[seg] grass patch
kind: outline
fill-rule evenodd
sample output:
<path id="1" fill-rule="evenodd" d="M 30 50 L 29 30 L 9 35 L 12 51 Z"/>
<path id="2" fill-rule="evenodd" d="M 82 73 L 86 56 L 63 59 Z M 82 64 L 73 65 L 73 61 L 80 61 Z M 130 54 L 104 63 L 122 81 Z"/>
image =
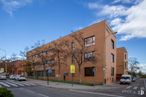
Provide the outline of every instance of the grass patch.
<path id="1" fill-rule="evenodd" d="M 59 80 L 54 78 L 50 78 L 49 81 L 54 82 L 66 83 L 71 84 L 76 84 L 81 85 L 92 86 L 99 85 L 103 85 L 103 83 L 96 84 L 84 82 L 80 83 L 76 81 L 72 81 L 74 82 L 70 81 L 66 80 L 67 81 L 61 80 Z M 40 77 L 36 79 L 39 80 L 47 81 L 47 78 L 44 79 L 44 77 Z M 31 79 L 35 79 L 37 78 L 33 78 Z"/>

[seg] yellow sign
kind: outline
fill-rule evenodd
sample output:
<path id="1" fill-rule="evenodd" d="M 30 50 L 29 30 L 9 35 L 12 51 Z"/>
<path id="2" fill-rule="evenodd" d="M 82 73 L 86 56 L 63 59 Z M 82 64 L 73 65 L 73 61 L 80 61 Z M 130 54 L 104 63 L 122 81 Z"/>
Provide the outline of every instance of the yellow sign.
<path id="1" fill-rule="evenodd" d="M 75 66 L 76 65 L 72 64 L 70 66 L 70 73 L 75 73 Z"/>
<path id="2" fill-rule="evenodd" d="M 3 73 L 4 72 L 4 68 L 0 68 L 0 73 Z"/>

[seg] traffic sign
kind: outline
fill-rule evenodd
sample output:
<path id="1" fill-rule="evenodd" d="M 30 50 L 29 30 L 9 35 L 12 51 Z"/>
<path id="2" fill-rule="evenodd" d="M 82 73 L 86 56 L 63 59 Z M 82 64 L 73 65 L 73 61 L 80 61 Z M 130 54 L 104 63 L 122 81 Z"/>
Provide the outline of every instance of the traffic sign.
<path id="1" fill-rule="evenodd" d="M 75 73 L 75 66 L 76 65 L 72 64 L 70 66 L 70 73 Z"/>
<path id="2" fill-rule="evenodd" d="M 48 74 L 52 74 L 52 68 L 49 68 L 48 70 Z"/>

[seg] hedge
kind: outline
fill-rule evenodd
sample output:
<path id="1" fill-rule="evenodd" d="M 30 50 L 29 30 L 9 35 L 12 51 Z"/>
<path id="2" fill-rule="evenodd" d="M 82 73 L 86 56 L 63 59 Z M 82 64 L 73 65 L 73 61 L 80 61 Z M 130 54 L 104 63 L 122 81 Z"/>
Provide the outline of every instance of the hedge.
<path id="1" fill-rule="evenodd" d="M 6 88 L 0 88 L 0 97 L 14 97 L 10 90 L 9 90 Z"/>

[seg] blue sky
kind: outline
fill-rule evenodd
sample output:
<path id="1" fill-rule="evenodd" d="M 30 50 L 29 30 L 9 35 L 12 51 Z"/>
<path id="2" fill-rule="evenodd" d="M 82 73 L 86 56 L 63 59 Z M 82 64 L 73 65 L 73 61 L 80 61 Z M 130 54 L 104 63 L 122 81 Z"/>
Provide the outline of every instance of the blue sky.
<path id="1" fill-rule="evenodd" d="M 114 30 L 118 32 L 117 37 L 117 47 L 125 46 L 127 49 L 130 57 L 136 57 L 142 66 L 144 71 L 146 71 L 146 44 L 145 46 L 146 40 L 146 24 L 145 26 L 146 18 L 145 20 L 146 14 L 143 10 L 146 10 L 146 0 L 0 0 L 0 54 L 3 55 L 5 50 L 8 57 L 15 53 L 18 55 L 20 50 L 24 50 L 25 47 L 30 47 L 34 45 L 37 41 L 41 41 L 42 43 L 46 43 L 59 38 L 79 29 L 83 28 L 101 20 L 105 19 L 110 25 Z"/>

